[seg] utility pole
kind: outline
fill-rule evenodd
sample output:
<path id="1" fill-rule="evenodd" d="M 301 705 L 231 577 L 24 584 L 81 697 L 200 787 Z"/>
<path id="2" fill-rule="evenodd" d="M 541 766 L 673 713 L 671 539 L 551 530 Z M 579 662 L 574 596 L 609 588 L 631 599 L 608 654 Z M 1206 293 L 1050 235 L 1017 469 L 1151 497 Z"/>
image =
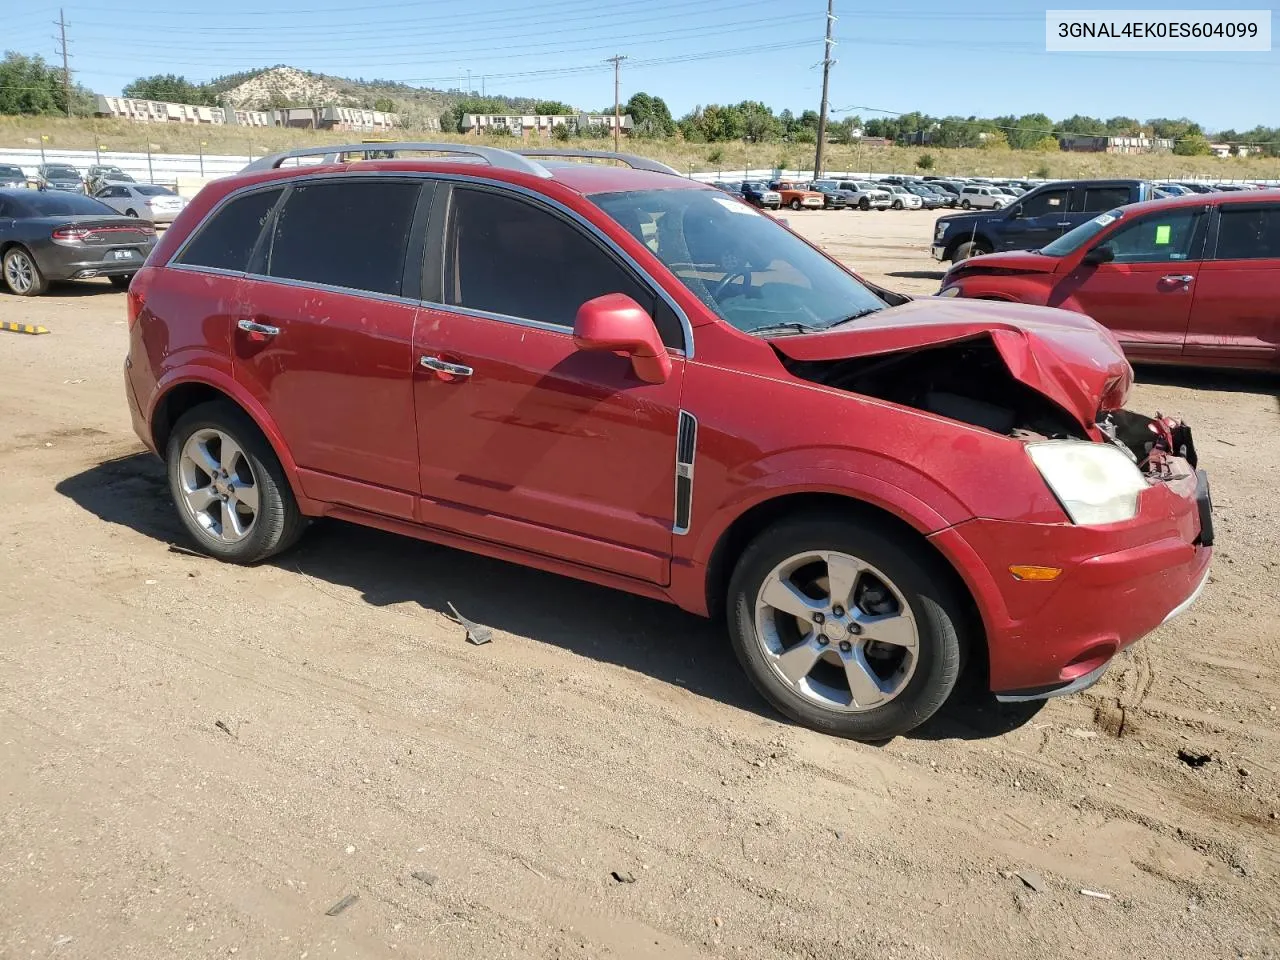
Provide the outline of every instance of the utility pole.
<path id="1" fill-rule="evenodd" d="M 623 55 L 616 55 L 604 61 L 613 64 L 615 75 L 615 85 L 614 140 L 614 153 L 619 152 L 620 125 L 620 63 L 628 58 Z"/>
<path id="2" fill-rule="evenodd" d="M 830 68 L 835 62 L 831 57 L 831 52 L 834 42 L 832 34 L 835 20 L 833 9 L 834 0 L 827 0 L 826 29 L 824 48 L 822 92 L 822 98 L 820 107 L 814 167 L 814 179 L 822 177 L 824 160 L 824 143 L 826 132 L 829 104 L 829 80 Z"/>
<path id="3" fill-rule="evenodd" d="M 70 87 L 69 58 L 66 37 L 66 23 L 63 11 L 60 7 L 59 14 L 59 20 L 53 23 L 60 28 L 60 35 L 58 39 L 60 43 L 60 51 L 63 63 L 63 86 L 66 114 L 70 118 L 72 111 Z"/>

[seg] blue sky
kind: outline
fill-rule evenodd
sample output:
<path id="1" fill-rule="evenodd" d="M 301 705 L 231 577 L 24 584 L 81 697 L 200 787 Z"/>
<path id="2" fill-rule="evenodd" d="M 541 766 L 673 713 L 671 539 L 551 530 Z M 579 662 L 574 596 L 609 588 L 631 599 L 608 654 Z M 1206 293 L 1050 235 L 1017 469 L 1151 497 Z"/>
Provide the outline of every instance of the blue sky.
<path id="1" fill-rule="evenodd" d="M 277 62 L 340 76 L 392 79 L 444 88 L 465 86 L 468 69 L 474 90 L 559 99 L 593 110 L 612 102 L 612 69 L 601 61 L 613 53 L 624 54 L 622 97 L 641 89 L 662 96 L 678 116 L 700 103 L 761 99 L 778 110 L 818 107 L 825 0 L 508 0 L 470 0 L 468 4 L 390 0 L 277 0 L 271 4 L 226 0 L 214 6 L 195 0 L 125 0 L 75 4 L 65 7 L 75 79 L 98 92 L 114 93 L 139 74 L 174 72 L 194 80 Z M 1042 111 L 1059 120 L 1071 114 L 1190 117 L 1212 129 L 1280 125 L 1272 90 L 1280 89 L 1280 53 L 1137 54 L 1065 54 L 1044 52 L 1044 5 L 1001 0 L 970 7 L 941 0 L 906 0 L 889 6 L 836 0 L 836 46 L 831 88 L 831 107 L 870 118 L 879 110 L 987 116 Z M 0 32 L 0 47 L 53 57 L 58 7 L 44 0 L 12 4 Z M 1194 8 L 1237 8 L 1200 2 Z"/>

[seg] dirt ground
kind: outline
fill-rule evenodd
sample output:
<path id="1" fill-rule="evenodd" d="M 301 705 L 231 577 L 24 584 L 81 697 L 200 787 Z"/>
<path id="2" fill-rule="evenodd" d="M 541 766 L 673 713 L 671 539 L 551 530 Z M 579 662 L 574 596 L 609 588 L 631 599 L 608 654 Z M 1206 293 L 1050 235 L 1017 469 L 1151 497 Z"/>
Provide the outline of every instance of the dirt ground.
<path id="1" fill-rule="evenodd" d="M 341 523 L 318 523 L 293 553 L 254 570 L 221 565 L 191 553 L 166 495 L 161 468 L 132 436 L 122 396 L 123 296 L 89 283 L 28 302 L 0 294 L 0 319 L 46 324 L 50 336 L 0 335 L 0 463 L 6 507 L 0 514 L 0 957 L 94 958 L 695 958 L 1254 958 L 1280 955 L 1280 507 L 1277 379 L 1140 370 L 1132 406 L 1184 415 L 1195 427 L 1218 507 L 1219 545 L 1212 583 L 1195 609 L 1130 650 L 1092 692 L 1029 709 L 958 704 L 915 735 L 878 747 L 834 740 L 782 722 L 748 687 L 717 627 L 652 602 Z M 791 213 L 791 221 L 874 280 L 905 291 L 932 293 L 940 276 L 927 251 L 932 213 Z M 448 602 L 497 631 L 491 645 L 471 647 L 445 615 Z"/>

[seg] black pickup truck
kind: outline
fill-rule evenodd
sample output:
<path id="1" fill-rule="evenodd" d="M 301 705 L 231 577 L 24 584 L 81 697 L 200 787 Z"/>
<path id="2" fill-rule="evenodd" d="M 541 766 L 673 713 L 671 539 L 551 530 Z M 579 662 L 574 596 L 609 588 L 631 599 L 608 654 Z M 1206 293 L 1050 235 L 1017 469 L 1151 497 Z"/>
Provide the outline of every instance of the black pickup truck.
<path id="1" fill-rule="evenodd" d="M 1140 180 L 1079 180 L 1049 183 L 1039 186 L 1002 209 L 970 212 L 939 217 L 936 223 L 931 250 L 934 260 L 958 262 L 971 256 L 1001 251 L 1039 249 L 1089 218 L 1119 206 L 1156 197 L 1154 184 Z"/>

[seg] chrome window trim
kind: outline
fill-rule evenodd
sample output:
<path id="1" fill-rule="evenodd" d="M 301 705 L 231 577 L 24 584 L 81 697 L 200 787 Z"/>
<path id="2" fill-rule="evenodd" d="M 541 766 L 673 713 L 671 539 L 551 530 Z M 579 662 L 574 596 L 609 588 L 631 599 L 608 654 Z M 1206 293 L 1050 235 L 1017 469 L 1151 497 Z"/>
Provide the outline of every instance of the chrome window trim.
<path id="1" fill-rule="evenodd" d="M 680 323 L 685 343 L 683 348 L 667 347 L 691 360 L 695 354 L 693 327 L 686 312 L 654 277 L 616 243 L 582 215 L 554 198 L 518 184 L 478 176 L 443 172 L 403 171 L 388 172 L 366 169 L 293 176 L 248 185 L 232 191 L 218 201 L 184 240 L 164 266 L 220 275 L 243 276 L 282 282 L 280 278 L 178 262 L 187 248 L 221 209 L 234 200 L 258 191 L 287 188 L 293 183 L 337 179 L 357 179 L 369 177 L 417 179 L 471 183 L 513 192 L 546 205 L 567 216 L 606 246 L 641 278 L 674 312 Z M 423 299 L 415 302 L 431 307 L 468 313 L 473 316 L 553 331 L 571 331 L 570 327 L 535 320 L 484 312 Z M 294 284 L 382 299 L 388 295 L 301 281 L 289 281 Z"/>
<path id="2" fill-rule="evenodd" d="M 239 275 L 248 280 L 254 280 L 298 288 L 358 297 L 367 299 L 416 307 L 422 305 L 422 301 L 397 295 L 318 282 L 247 272 Z"/>
<path id="3" fill-rule="evenodd" d="M 241 278 L 246 276 L 246 272 L 214 267 L 171 262 L 165 265 L 165 269 L 194 273 L 228 277 Z"/>

